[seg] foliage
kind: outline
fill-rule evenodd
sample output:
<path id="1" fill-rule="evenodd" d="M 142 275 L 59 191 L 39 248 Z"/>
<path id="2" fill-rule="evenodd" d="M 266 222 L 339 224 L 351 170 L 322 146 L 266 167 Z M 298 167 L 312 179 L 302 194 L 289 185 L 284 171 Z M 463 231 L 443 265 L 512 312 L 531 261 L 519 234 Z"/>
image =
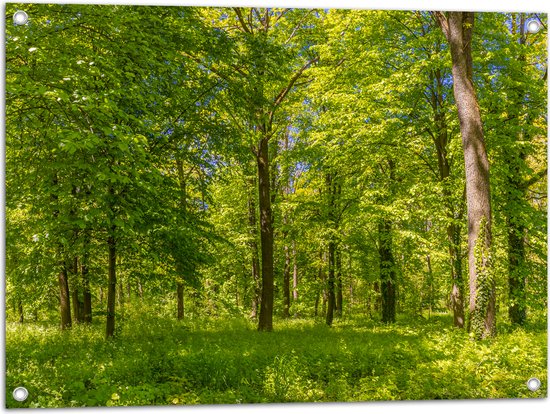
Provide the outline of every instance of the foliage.
<path id="1" fill-rule="evenodd" d="M 248 8 L 7 4 L 6 14 L 21 8 L 32 16 L 27 26 L 6 26 L 6 256 L 7 386 L 26 385 L 32 397 L 21 405 L 41 407 L 308 401 L 350 401 L 404 399 L 539 397 L 547 390 L 531 393 L 523 385 L 530 375 L 546 380 L 544 328 L 547 316 L 547 60 L 546 25 L 535 35 L 522 30 L 530 13 L 476 13 L 472 47 L 474 76 L 489 160 L 492 214 L 491 274 L 484 273 L 484 245 L 477 245 L 478 284 L 495 286 L 498 338 L 481 340 L 481 320 L 487 297 L 473 298 L 480 313 L 472 315 L 472 334 L 451 328 L 452 292 L 460 290 L 462 303 L 470 303 L 467 289 L 468 213 L 465 201 L 466 170 L 453 93 L 452 64 L 448 46 L 432 12 Z M 70 332 L 57 332 L 61 292 L 58 276 L 67 273 L 73 315 L 86 293 L 92 298 L 93 324 L 74 323 Z M 262 265 L 273 260 L 274 335 L 256 333 Z M 116 327 L 113 341 L 101 340 L 107 301 L 116 302 Z M 378 324 L 385 311 L 397 318 L 393 327 Z M 271 230 L 273 255 L 261 253 Z"/>
<path id="2" fill-rule="evenodd" d="M 43 324 L 7 324 L 7 390 L 24 384 L 31 396 L 23 404 L 8 400 L 8 407 L 50 407 L 168 405 L 228 403 L 405 400 L 484 398 L 530 398 L 546 396 L 546 342 L 544 328 L 532 326 L 528 330 L 503 326 L 497 339 L 480 343 L 472 341 L 464 331 L 449 328 L 449 317 L 439 314 L 426 321 L 401 318 L 392 327 L 361 318 L 334 323 L 333 329 L 307 319 L 278 321 L 279 328 L 272 334 L 258 333 L 251 321 L 231 318 L 225 320 L 204 318 L 180 322 L 156 316 L 153 306 L 135 302 L 127 311 L 129 316 L 118 338 L 105 342 L 101 325 L 78 327 L 71 333 L 60 332 Z M 541 390 L 530 392 L 524 383 L 532 376 L 542 381 Z"/>

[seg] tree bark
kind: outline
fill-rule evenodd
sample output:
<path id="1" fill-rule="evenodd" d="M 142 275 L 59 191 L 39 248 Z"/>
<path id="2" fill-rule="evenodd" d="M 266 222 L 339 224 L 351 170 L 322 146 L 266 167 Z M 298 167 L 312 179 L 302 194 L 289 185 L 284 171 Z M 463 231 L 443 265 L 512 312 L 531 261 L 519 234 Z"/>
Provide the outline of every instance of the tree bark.
<path id="1" fill-rule="evenodd" d="M 107 339 L 114 336 L 115 326 L 115 314 L 116 292 L 116 243 L 114 235 L 115 228 L 114 225 L 108 238 L 108 271 L 109 275 L 108 280 L 107 303 L 106 335 Z"/>
<path id="2" fill-rule="evenodd" d="M 259 331 L 272 331 L 273 301 L 274 289 L 273 266 L 273 228 L 271 204 L 270 183 L 269 158 L 268 149 L 268 138 L 264 136 L 260 139 L 257 156 L 260 221 L 261 255 L 262 261 L 261 267 L 262 271 L 262 286 L 260 310 L 258 328 Z"/>
<path id="3" fill-rule="evenodd" d="M 63 263 L 62 268 L 58 275 L 58 279 L 60 291 L 60 305 L 61 325 L 61 329 L 64 330 L 72 327 L 72 323 L 71 317 L 70 302 L 70 295 L 69 290 L 67 269 L 65 263 Z"/>
<path id="4" fill-rule="evenodd" d="M 484 139 L 480 112 L 473 82 L 473 69 L 471 49 L 474 12 L 448 12 L 446 15 L 438 11 L 436 15 L 450 46 L 452 62 L 453 90 L 459 118 L 465 162 L 466 182 L 466 194 L 468 217 L 468 254 L 470 297 L 469 310 L 470 314 L 469 327 L 477 339 L 494 336 L 496 329 L 496 293 L 494 279 L 491 274 L 490 252 L 491 246 L 491 209 L 490 198 L 489 165 Z"/>
<path id="5" fill-rule="evenodd" d="M 260 302 L 261 292 L 259 268 L 260 270 L 257 240 L 257 231 L 256 208 L 255 198 L 256 180 L 252 177 L 249 181 L 248 202 L 248 213 L 249 235 L 249 246 L 251 253 L 251 270 L 253 286 L 253 291 L 251 308 L 251 318 L 256 319 Z"/>

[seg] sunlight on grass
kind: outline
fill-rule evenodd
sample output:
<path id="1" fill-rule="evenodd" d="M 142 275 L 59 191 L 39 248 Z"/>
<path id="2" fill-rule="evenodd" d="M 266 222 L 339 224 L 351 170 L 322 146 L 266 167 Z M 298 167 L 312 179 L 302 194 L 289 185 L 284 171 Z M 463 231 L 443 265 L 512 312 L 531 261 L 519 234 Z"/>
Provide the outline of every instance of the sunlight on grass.
<path id="1" fill-rule="evenodd" d="M 538 398 L 546 396 L 546 333 L 519 329 L 501 333 L 496 339 L 479 343 L 470 340 L 465 332 L 449 328 L 447 317 L 425 324 L 409 325 L 405 318 L 391 327 L 367 320 L 355 319 L 353 323 L 337 321 L 332 329 L 322 323 L 303 319 L 277 320 L 273 333 L 257 333 L 255 324 L 245 319 L 210 319 L 203 321 L 177 321 L 154 317 L 142 313 L 124 321 L 119 337 L 105 342 L 103 326 L 99 321 L 91 327 L 76 326 L 69 333 L 35 324 L 7 323 L 7 392 L 20 385 L 26 386 L 31 395 L 24 404 L 8 399 L 8 407 L 53 407 L 274 402 L 310 401 L 348 401 L 485 398 Z M 524 384 L 532 375 L 540 379 L 544 387 L 535 392 L 530 392 Z"/>

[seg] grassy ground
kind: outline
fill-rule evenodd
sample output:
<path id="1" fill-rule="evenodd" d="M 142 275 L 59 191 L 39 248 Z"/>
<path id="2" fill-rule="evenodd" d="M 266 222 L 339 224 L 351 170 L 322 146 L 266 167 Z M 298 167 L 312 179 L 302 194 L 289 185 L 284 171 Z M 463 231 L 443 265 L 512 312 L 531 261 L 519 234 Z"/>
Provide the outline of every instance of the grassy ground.
<path id="1" fill-rule="evenodd" d="M 538 398 L 547 396 L 547 347 L 545 327 L 513 330 L 501 325 L 497 339 L 477 343 L 470 340 L 465 332 L 449 328 L 451 322 L 448 316 L 441 315 L 425 320 L 400 319 L 393 327 L 365 320 L 336 321 L 333 328 L 326 327 L 321 321 L 305 320 L 275 321 L 276 332 L 260 334 L 250 322 L 242 320 L 177 321 L 158 317 L 126 318 L 116 340 L 105 341 L 102 321 L 98 319 L 91 327 L 77 327 L 63 334 L 53 325 L 6 323 L 7 407 L 45 407 L 285 402 L 453 399 L 478 398 Z M 11 399 L 11 391 L 18 386 L 25 386 L 31 395 L 24 403 Z M 542 380 L 542 388 L 534 393 L 527 389 L 526 382 L 531 376 Z"/>

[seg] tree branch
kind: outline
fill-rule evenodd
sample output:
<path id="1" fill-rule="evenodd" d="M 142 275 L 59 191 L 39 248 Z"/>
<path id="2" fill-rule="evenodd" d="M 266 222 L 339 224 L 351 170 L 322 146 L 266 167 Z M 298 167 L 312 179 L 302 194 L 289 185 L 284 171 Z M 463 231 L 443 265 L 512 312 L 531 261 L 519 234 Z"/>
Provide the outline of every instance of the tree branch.
<path id="1" fill-rule="evenodd" d="M 308 62 L 297 71 L 286 86 L 279 93 L 276 97 L 273 103 L 273 109 L 269 113 L 269 121 L 271 125 L 273 119 L 274 113 L 277 108 L 281 103 L 297 81 L 303 73 L 306 70 L 314 63 L 318 62 L 319 58 L 320 57 L 316 57 Z"/>
<path id="2" fill-rule="evenodd" d="M 246 24 L 246 22 L 245 22 L 241 12 L 241 8 L 237 7 L 232 8 L 235 12 L 242 27 L 244 31 L 248 33 L 252 33 L 250 29 Z"/>
<path id="3" fill-rule="evenodd" d="M 447 39 L 449 39 L 449 24 L 446 16 L 445 16 L 444 12 L 438 11 L 433 11 L 435 12 L 430 12 L 434 18 L 438 23 Z"/>

